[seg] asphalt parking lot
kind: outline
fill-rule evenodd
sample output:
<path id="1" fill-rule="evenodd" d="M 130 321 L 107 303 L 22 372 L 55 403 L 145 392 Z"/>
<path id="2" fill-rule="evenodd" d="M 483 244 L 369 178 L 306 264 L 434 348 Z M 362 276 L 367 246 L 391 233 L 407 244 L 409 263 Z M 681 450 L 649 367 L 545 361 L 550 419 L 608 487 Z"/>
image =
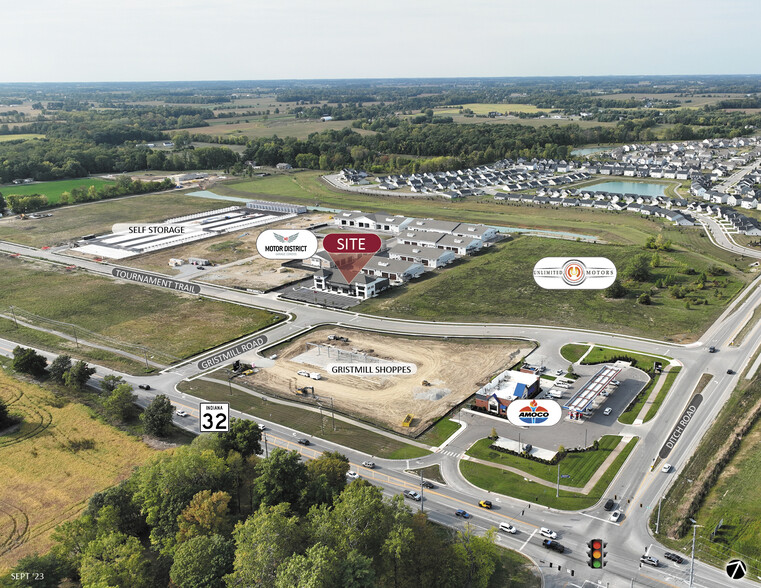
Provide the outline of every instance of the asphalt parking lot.
<path id="1" fill-rule="evenodd" d="M 359 304 L 361 300 L 336 294 L 317 291 L 312 288 L 313 283 L 313 279 L 307 279 L 277 291 L 281 297 L 286 299 L 315 304 L 332 308 L 344 309 L 353 307 Z"/>

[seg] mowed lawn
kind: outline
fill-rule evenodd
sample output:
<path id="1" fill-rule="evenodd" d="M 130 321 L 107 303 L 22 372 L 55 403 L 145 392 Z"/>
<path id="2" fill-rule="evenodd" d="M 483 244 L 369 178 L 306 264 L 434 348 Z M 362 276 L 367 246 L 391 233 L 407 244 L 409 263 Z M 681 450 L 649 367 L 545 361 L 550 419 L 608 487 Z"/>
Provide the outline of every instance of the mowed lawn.
<path id="1" fill-rule="evenodd" d="M 13 218 L 0 221 L 0 239 L 36 247 L 53 246 L 77 240 L 87 234 L 101 234 L 110 232 L 113 224 L 123 222 L 133 222 L 137 223 L 161 221 L 169 218 L 226 207 L 229 203 L 190 196 L 180 193 L 173 192 L 144 195 L 113 200 L 101 201 L 58 209 L 51 211 L 53 216 L 47 218 L 23 220 Z"/>
<path id="2" fill-rule="evenodd" d="M 532 277 L 532 267 L 543 257 L 600 256 L 609 258 L 620 271 L 625 268 L 630 258 L 644 250 L 640 247 L 595 244 L 534 237 L 520 237 L 469 258 L 463 259 L 457 264 L 430 274 L 405 286 L 392 288 L 354 308 L 358 311 L 376 315 L 430 320 L 511 323 L 527 323 L 576 327 L 682 341 L 695 340 L 726 306 L 727 301 L 736 295 L 748 280 L 745 275 L 733 272 L 726 277 L 727 287 L 707 289 L 693 293 L 708 302 L 686 308 L 684 300 L 672 298 L 664 287 L 656 290 L 651 305 L 638 304 L 636 298 L 641 291 L 655 288 L 655 280 L 673 275 L 677 283 L 688 284 L 696 278 L 678 272 L 681 263 L 700 271 L 711 265 L 711 261 L 691 252 L 660 253 L 661 266 L 652 270 L 652 281 L 633 285 L 628 295 L 621 299 L 608 299 L 598 290 L 546 290 L 539 287 Z M 716 298 L 715 293 L 721 293 L 722 299 Z"/>
<path id="3" fill-rule="evenodd" d="M 144 463 L 155 452 L 140 441 L 99 421 L 88 407 L 75 403 L 64 403 L 48 391 L 36 385 L 19 381 L 0 370 L 0 399 L 9 404 L 9 412 L 21 414 L 24 420 L 20 430 L 0 437 L 0 562 L 0 577 L 22 557 L 47 552 L 51 545 L 50 534 L 56 525 L 78 516 L 92 494 L 111 486 L 129 476 L 133 468 Z M 94 444 L 91 449 L 76 449 L 77 442 L 90 441 Z"/>
<path id="4" fill-rule="evenodd" d="M 5 142 L 17 141 L 22 140 L 38 139 L 46 137 L 45 135 L 32 133 L 21 133 L 17 134 L 0 135 L 0 143 Z"/>
<path id="5" fill-rule="evenodd" d="M 0 187 L 0 192 L 5 196 L 12 194 L 24 195 L 41 194 L 47 197 L 49 203 L 53 204 L 58 203 L 63 192 L 69 192 L 73 189 L 79 187 L 89 188 L 91 186 L 98 188 L 112 183 L 112 182 L 96 178 L 83 178 L 79 179 L 65 180 L 45 182 L 38 182 L 31 184 L 13 185 Z"/>
<path id="6" fill-rule="evenodd" d="M 599 439 L 599 446 L 597 450 L 580 453 L 568 453 L 559 463 L 559 470 L 561 474 L 571 476 L 560 481 L 563 485 L 583 488 L 590 479 L 617 446 L 621 440 L 620 436 L 605 435 Z M 547 481 L 556 482 L 558 473 L 558 465 L 549 465 L 514 455 L 497 451 L 489 448 L 493 441 L 487 438 L 477 441 L 466 453 L 474 457 L 515 468 Z"/>
<path id="7" fill-rule="evenodd" d="M 0 256 L 0 271 L 3 275 L 3 287 L 0 291 L 0 308 L 4 311 L 11 305 L 43 317 L 77 325 L 85 329 L 116 339 L 158 350 L 179 358 L 184 358 L 261 329 L 278 321 L 282 316 L 265 311 L 193 296 L 180 296 L 169 291 L 78 272 L 72 272 L 40 262 L 30 262 Z"/>

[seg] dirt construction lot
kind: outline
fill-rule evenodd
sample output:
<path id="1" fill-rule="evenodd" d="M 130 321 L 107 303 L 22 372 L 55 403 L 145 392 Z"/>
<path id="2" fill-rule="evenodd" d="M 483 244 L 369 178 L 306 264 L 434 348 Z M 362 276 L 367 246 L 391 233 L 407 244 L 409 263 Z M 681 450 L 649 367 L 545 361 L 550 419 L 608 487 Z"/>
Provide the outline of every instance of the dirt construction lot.
<path id="1" fill-rule="evenodd" d="M 297 387 L 313 386 L 317 397 L 332 398 L 338 410 L 376 422 L 401 433 L 417 435 L 471 395 L 497 373 L 515 364 L 534 348 L 530 342 L 511 340 L 465 340 L 397 337 L 349 329 L 319 329 L 301 337 L 280 350 L 275 365 L 245 379 L 251 384 L 271 390 L 280 396 L 303 397 L 295 391 Z M 416 374 L 384 377 L 363 377 L 351 375 L 329 375 L 323 366 L 329 363 L 347 362 L 351 352 L 355 352 L 354 362 L 360 360 L 359 353 L 379 359 L 413 363 L 417 366 Z M 300 370 L 320 373 L 323 379 L 317 380 L 296 374 Z M 348 337 L 349 343 L 327 340 L 329 334 Z M 407 413 L 415 416 L 411 427 L 401 427 Z M 319 351 L 306 343 L 325 345 Z M 332 345 L 331 356 L 328 362 L 328 345 Z M 422 386 L 423 379 L 431 386 Z"/>

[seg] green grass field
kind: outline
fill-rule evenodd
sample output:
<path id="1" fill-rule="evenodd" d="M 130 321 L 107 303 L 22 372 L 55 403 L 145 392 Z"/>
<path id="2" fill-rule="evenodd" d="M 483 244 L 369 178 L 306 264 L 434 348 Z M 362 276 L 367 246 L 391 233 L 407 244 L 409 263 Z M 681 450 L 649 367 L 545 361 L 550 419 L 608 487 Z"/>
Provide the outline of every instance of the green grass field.
<path id="1" fill-rule="evenodd" d="M 560 352 L 562 357 L 568 361 L 574 363 L 578 361 L 590 347 L 588 344 L 566 344 L 561 348 Z"/>
<path id="2" fill-rule="evenodd" d="M 555 487 L 546 486 L 525 480 L 522 476 L 493 467 L 467 461 L 460 461 L 460 471 L 469 482 L 483 489 L 561 510 L 578 510 L 590 507 L 599 501 L 623 464 L 633 449 L 638 439 L 634 437 L 626 446 L 603 475 L 588 495 L 561 490 L 557 499 Z"/>
<path id="3" fill-rule="evenodd" d="M 215 119 L 207 121 L 211 126 L 186 129 L 191 133 L 212 136 L 244 136 L 250 139 L 268 137 L 275 135 L 279 137 L 293 137 L 301 140 L 305 139 L 312 133 L 333 130 L 340 130 L 351 126 L 352 120 L 338 120 L 322 122 L 314 119 L 298 119 L 291 115 L 272 115 L 267 118 L 246 116 L 232 119 Z M 374 132 L 355 129 L 359 134 L 371 134 Z"/>
<path id="4" fill-rule="evenodd" d="M 231 395 L 228 386 L 199 379 L 191 381 L 183 381 L 177 387 L 182 391 L 212 401 L 228 401 L 233 409 L 290 427 L 309 435 L 313 435 L 333 442 L 366 452 L 379 458 L 398 459 L 411 459 L 430 454 L 427 450 L 407 444 L 401 439 L 397 440 L 336 419 L 336 431 L 332 431 L 332 421 L 326 413 L 322 425 L 320 414 L 311 411 L 264 400 L 233 388 Z"/>
<path id="5" fill-rule="evenodd" d="M 439 421 L 418 439 L 419 441 L 435 447 L 440 445 L 460 428 L 460 425 L 456 422 L 445 417 Z"/>
<path id="6" fill-rule="evenodd" d="M 83 179 L 63 180 L 22 185 L 12 185 L 0 187 L 0 193 L 6 196 L 12 194 L 26 195 L 35 194 L 41 194 L 46 196 L 49 203 L 53 204 L 58 203 L 63 192 L 70 192 L 73 188 L 94 186 L 97 188 L 110 184 L 111 182 L 97 178 L 81 178 Z"/>
<path id="7" fill-rule="evenodd" d="M 651 406 L 645 416 L 642 422 L 647 422 L 653 418 L 654 418 L 667 395 L 673 385 L 673 383 L 682 368 L 678 366 L 677 367 L 671 368 L 669 372 L 666 376 L 666 380 Z"/>
<path id="8" fill-rule="evenodd" d="M 22 134 L 18 134 L 0 135 L 0 143 L 5 142 L 15 141 L 22 140 L 38 139 L 46 137 L 45 135 L 32 133 L 26 133 Z"/>
<path id="9" fill-rule="evenodd" d="M 687 517 L 693 517 L 702 527 L 697 529 L 696 557 L 720 567 L 729 559 L 737 557 L 749 564 L 749 574 L 761 575 L 761 545 L 758 540 L 761 529 L 761 495 L 758 491 L 758 472 L 761 467 L 761 420 L 758 420 L 738 439 L 738 424 L 749 416 L 751 409 L 761 401 L 761 382 L 757 376 L 749 383 L 741 380 L 689 461 L 681 470 L 662 502 L 659 541 L 675 549 L 690 550 L 692 535 Z M 723 450 L 727 440 L 739 441 L 736 451 L 723 466 Z M 694 510 L 689 505 L 699 491 L 704 480 L 708 482 L 705 496 Z M 710 535 L 722 518 L 724 523 L 712 542 Z M 651 517 L 650 528 L 655 528 L 655 518 Z"/>
<path id="10" fill-rule="evenodd" d="M 469 103 L 451 107 L 438 107 L 434 109 L 434 114 L 445 114 L 456 113 L 461 109 L 471 109 L 475 115 L 486 115 L 490 112 L 497 112 L 501 113 L 510 112 L 530 113 L 545 112 L 551 111 L 545 108 L 541 109 L 532 104 L 514 103 Z"/>
<path id="11" fill-rule="evenodd" d="M 152 222 L 193 213 L 222 208 L 230 204 L 224 202 L 189 196 L 179 193 L 159 193 L 91 203 L 64 208 L 52 211 L 53 216 L 48 218 L 23 220 L 13 218 L 0 221 L 0 239 L 36 247 L 53 246 L 74 241 L 88 234 L 101 234 L 110 232 L 113 224 L 121 222 Z"/>
<path id="12" fill-rule="evenodd" d="M 654 368 L 654 362 L 658 360 L 664 365 L 670 361 L 670 358 L 659 356 L 641 354 L 627 350 L 622 350 L 604 347 L 595 346 L 585 358 L 582 364 L 586 365 L 590 365 L 612 361 L 614 357 L 625 356 L 635 361 L 635 367 L 646 372 L 651 372 Z"/>
<path id="13" fill-rule="evenodd" d="M 609 435 L 605 435 L 599 439 L 599 450 L 580 453 L 569 453 L 559 462 L 560 474 L 571 476 L 562 480 L 563 485 L 583 488 L 590 479 L 619 443 L 622 437 Z M 558 465 L 548 465 L 518 456 L 493 450 L 489 448 L 493 442 L 489 438 L 479 440 L 466 452 L 468 455 L 499 464 L 519 469 L 529 474 L 550 482 L 557 482 Z"/>
<path id="14" fill-rule="evenodd" d="M 61 268 L 42 263 L 2 257 L 0 261 L 0 270 L 4 276 L 3 287 L 0 291 L 0 308 L 5 309 L 11 305 L 43 317 L 77 325 L 84 329 L 116 339 L 158 350 L 180 358 L 188 357 L 270 325 L 279 320 L 280 316 L 261 310 L 189 296 L 178 296 L 168 291 L 130 283 L 122 283 L 84 273 L 71 273 Z"/>
<path id="15" fill-rule="evenodd" d="M 22 326 L 15 327 L 13 320 L 0 318 L 0 337 L 17 343 L 23 346 L 29 346 L 50 351 L 54 353 L 64 353 L 72 357 L 133 375 L 146 375 L 145 364 L 109 351 L 94 348 L 81 344 L 77 345 L 72 341 L 47 332 Z"/>
<path id="16" fill-rule="evenodd" d="M 531 322 L 537 324 L 579 327 L 681 341 L 695 340 L 721 312 L 728 301 L 738 293 L 748 280 L 746 276 L 736 271 L 729 276 L 726 288 L 722 288 L 722 299 L 718 299 L 709 288 L 696 293 L 709 302 L 686 309 L 683 300 L 672 298 L 663 288 L 653 295 L 651 305 L 637 304 L 636 298 L 642 290 L 654 288 L 654 281 L 632 286 L 628 295 L 621 299 L 606 299 L 601 292 L 591 290 L 575 291 L 545 290 L 538 287 L 532 278 L 532 268 L 540 258 L 554 256 L 601 256 L 609 258 L 620 268 L 625 267 L 629 259 L 642 251 L 639 247 L 592 244 L 531 237 L 521 237 L 492 248 L 448 268 L 431 273 L 407 285 L 391 289 L 355 308 L 362 312 L 384 316 L 430 320 L 512 323 Z M 661 266 L 653 270 L 653 281 L 673 274 L 677 283 L 688 283 L 691 277 L 675 273 L 680 263 L 699 271 L 709 265 L 708 260 L 693 252 L 674 252 L 661 255 Z"/>

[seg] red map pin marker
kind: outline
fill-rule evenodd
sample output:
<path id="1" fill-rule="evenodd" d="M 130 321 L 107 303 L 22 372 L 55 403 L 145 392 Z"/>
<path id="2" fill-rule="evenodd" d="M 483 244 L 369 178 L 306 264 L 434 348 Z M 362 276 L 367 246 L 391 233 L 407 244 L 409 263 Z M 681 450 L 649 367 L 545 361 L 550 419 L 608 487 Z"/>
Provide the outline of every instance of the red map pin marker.
<path id="1" fill-rule="evenodd" d="M 324 249 L 330 256 L 332 260 L 347 282 L 351 282 L 368 262 L 380 249 L 382 245 L 382 240 L 378 235 L 357 233 L 330 233 L 324 237 L 322 244 Z"/>

